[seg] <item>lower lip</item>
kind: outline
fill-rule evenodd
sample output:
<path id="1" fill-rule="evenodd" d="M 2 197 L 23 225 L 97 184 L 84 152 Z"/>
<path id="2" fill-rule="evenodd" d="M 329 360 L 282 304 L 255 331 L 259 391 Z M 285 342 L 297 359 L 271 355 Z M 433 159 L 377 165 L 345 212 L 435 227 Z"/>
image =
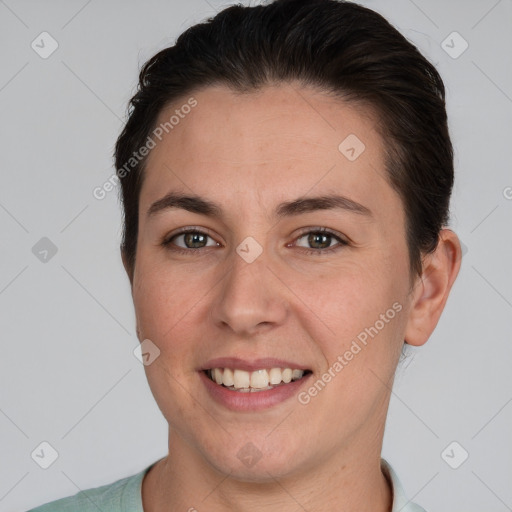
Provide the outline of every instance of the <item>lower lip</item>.
<path id="1" fill-rule="evenodd" d="M 300 387 L 302 387 L 312 374 L 310 373 L 299 380 L 284 384 L 279 385 L 269 390 L 254 392 L 244 392 L 234 391 L 216 383 L 207 376 L 204 371 L 200 371 L 199 374 L 207 390 L 216 402 L 231 410 L 238 411 L 256 411 L 269 408 L 281 403 L 297 394 Z"/>

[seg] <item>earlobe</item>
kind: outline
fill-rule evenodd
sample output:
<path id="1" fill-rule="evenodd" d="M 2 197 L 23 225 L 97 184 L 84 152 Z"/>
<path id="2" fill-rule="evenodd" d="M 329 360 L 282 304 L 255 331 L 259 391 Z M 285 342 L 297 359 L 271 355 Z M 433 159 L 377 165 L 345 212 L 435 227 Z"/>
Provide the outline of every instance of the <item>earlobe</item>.
<path id="1" fill-rule="evenodd" d="M 442 229 L 439 235 L 439 242 L 435 251 L 424 258 L 422 275 L 418 278 L 411 293 L 412 299 L 405 335 L 405 339 L 408 344 L 416 346 L 424 345 L 434 330 L 438 322 L 445 305 L 452 286 L 459 272 L 461 261 L 461 246 L 457 235 L 449 229 Z"/>

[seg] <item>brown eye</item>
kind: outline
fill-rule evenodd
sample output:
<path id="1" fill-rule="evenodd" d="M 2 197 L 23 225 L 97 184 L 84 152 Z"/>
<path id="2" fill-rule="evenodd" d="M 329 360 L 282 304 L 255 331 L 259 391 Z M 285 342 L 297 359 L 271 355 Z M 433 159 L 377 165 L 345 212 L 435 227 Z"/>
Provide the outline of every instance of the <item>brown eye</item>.
<path id="1" fill-rule="evenodd" d="M 201 233 L 195 233 L 192 232 L 179 235 L 183 237 L 184 244 L 188 248 L 200 248 L 204 246 L 206 242 L 207 236 Z"/>
<path id="2" fill-rule="evenodd" d="M 216 246 L 220 245 L 212 239 L 209 235 L 196 229 L 187 229 L 175 234 L 163 242 L 163 245 L 173 250 L 184 251 L 191 251 L 208 247 Z M 212 240 L 208 245 L 208 239 Z"/>
<path id="3" fill-rule="evenodd" d="M 303 247 L 310 250 L 306 252 L 315 253 L 323 253 L 337 250 L 338 249 L 343 246 L 348 245 L 348 243 L 339 236 L 324 228 L 320 228 L 306 232 L 296 239 L 298 240 L 304 239 L 306 244 L 296 243 L 297 247 Z M 337 242 L 333 246 L 333 242 Z"/>

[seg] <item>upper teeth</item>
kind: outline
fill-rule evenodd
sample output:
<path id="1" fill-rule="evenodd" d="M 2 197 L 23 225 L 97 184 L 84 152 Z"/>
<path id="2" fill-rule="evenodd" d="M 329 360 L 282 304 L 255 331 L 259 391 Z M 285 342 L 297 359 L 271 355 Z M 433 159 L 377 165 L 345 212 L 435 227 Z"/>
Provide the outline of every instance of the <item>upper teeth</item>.
<path id="1" fill-rule="evenodd" d="M 251 372 L 238 369 L 220 368 L 215 368 L 208 371 L 209 377 L 218 384 L 237 389 L 250 388 L 254 388 L 259 389 L 266 388 L 270 385 L 277 385 L 282 382 L 287 383 L 302 378 L 304 371 L 302 370 L 286 368 L 282 369 L 280 368 L 262 369 Z"/>

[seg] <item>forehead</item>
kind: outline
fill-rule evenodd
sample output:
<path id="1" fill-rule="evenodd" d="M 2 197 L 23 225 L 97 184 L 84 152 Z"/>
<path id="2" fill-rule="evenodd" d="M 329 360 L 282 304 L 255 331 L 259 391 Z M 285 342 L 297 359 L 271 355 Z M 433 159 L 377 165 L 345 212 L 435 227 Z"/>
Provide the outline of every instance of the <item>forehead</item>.
<path id="1" fill-rule="evenodd" d="M 157 125 L 164 126 L 167 121 L 167 129 L 148 157 L 141 195 L 141 210 L 173 187 L 190 190 L 199 195 L 213 197 L 220 202 L 234 202 L 238 192 L 240 210 L 252 199 L 267 208 L 277 200 L 306 195 L 310 191 L 317 195 L 326 191 L 344 193 L 360 203 L 373 198 L 396 200 L 395 194 L 387 182 L 384 166 L 383 142 L 369 111 L 362 110 L 314 89 L 300 87 L 296 84 L 278 84 L 248 93 L 237 93 L 224 86 L 210 86 L 181 99 L 160 113 Z M 191 109 L 182 107 L 190 102 L 191 97 L 198 103 Z M 174 114 L 172 130 L 168 122 Z"/>
<path id="2" fill-rule="evenodd" d="M 365 141 L 368 150 L 376 157 L 381 142 L 368 108 L 357 107 L 316 89 L 301 87 L 297 84 L 285 84 L 281 83 L 246 93 L 235 92 L 225 86 L 217 85 L 201 89 L 192 95 L 198 104 L 170 131 L 167 142 L 172 143 L 172 139 L 182 148 L 194 147 L 195 158 L 204 157 L 206 153 L 236 162 L 237 157 L 244 159 L 250 158 L 256 163 L 274 155 L 279 160 L 294 158 L 299 159 L 305 156 L 317 157 L 314 151 L 315 147 L 322 151 L 327 150 L 338 157 L 338 145 L 345 136 L 351 133 L 357 133 L 360 139 Z M 188 101 L 188 97 L 177 101 L 160 113 L 157 124 L 164 125 L 176 111 L 180 111 Z M 258 155 L 262 158 L 254 160 Z"/>

